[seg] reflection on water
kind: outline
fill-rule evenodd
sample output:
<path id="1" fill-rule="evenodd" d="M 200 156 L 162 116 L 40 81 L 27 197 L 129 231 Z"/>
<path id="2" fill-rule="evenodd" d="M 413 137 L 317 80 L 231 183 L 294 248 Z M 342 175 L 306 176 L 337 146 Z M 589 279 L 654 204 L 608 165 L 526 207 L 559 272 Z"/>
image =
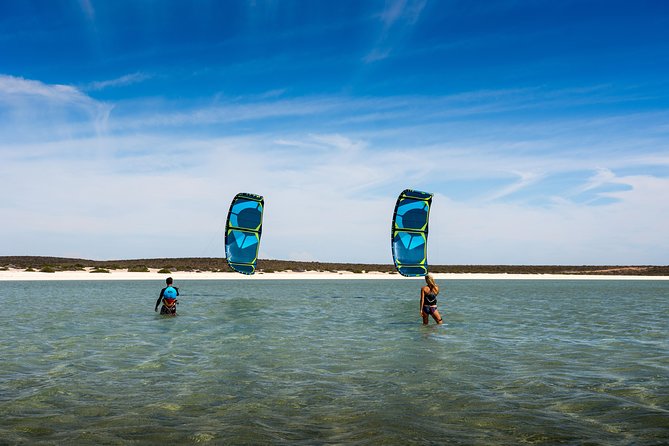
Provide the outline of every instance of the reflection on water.
<path id="1" fill-rule="evenodd" d="M 0 282 L 0 300 L 3 310 L 0 334 L 0 443 L 158 443 L 401 444 L 429 444 L 447 442 L 459 444 L 660 444 L 669 442 L 669 327 L 669 283 L 645 281 L 444 281 L 440 307 L 446 324 L 422 326 L 418 313 L 419 280 L 398 281 L 194 281 L 177 283 L 182 293 L 178 318 L 162 318 L 152 311 L 162 283 L 131 282 Z"/>

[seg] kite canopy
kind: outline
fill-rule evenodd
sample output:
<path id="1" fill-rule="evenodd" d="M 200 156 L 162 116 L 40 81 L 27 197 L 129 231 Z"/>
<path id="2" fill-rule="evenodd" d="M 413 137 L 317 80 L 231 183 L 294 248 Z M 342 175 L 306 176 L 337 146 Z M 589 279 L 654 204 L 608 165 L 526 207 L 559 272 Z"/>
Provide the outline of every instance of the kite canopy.
<path id="1" fill-rule="evenodd" d="M 232 269 L 243 274 L 251 274 L 255 272 L 262 229 L 262 219 L 264 207 L 264 200 L 262 196 L 245 193 L 239 193 L 233 199 L 228 213 L 225 234 L 225 249 L 227 262 Z"/>
<path id="2" fill-rule="evenodd" d="M 406 189 L 399 196 L 396 203 L 393 218 L 391 232 L 391 243 L 394 263 L 400 275 L 412 277 L 428 275 L 427 250 L 427 243 L 429 214 L 433 193 Z"/>

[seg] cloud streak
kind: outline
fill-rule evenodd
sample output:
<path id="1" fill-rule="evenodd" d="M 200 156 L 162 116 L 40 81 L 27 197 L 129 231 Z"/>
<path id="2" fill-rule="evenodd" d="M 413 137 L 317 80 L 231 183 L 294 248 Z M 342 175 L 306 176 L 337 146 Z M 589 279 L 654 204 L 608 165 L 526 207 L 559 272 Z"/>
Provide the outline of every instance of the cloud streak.
<path id="1" fill-rule="evenodd" d="M 152 76 L 145 73 L 136 72 L 136 73 L 127 74 L 114 79 L 102 81 L 91 82 L 85 86 L 85 90 L 93 91 L 102 90 L 108 88 L 121 87 L 135 84 L 140 83 L 151 78 Z"/>
<path id="2" fill-rule="evenodd" d="M 373 47 L 362 60 L 368 64 L 380 61 L 390 57 L 395 49 L 406 35 L 410 33 L 411 28 L 416 25 L 419 20 L 421 14 L 426 5 L 427 0 L 392 0 L 387 2 L 384 11 L 378 15 L 382 28 Z"/>
<path id="3" fill-rule="evenodd" d="M 430 262 L 439 263 L 662 263 L 669 248 L 666 238 L 658 238 L 669 215 L 669 206 L 653 198 L 669 194 L 669 161 L 662 149 L 637 155 L 627 148 L 640 146 L 638 122 L 654 129 L 665 115 L 655 112 L 629 119 L 619 116 L 579 125 L 579 134 L 564 132 L 578 119 L 520 122 L 512 130 L 488 121 L 488 111 L 471 112 L 472 101 L 485 110 L 516 108 L 515 92 L 504 95 L 481 92 L 441 98 L 406 97 L 373 99 L 334 97 L 279 99 L 272 96 L 218 105 L 195 104 L 187 111 L 175 112 L 168 102 L 153 108 L 133 102 L 101 103 L 75 88 L 4 76 L 0 78 L 0 103 L 5 113 L 16 116 L 12 124 L 2 123 L 3 133 L 37 125 L 47 130 L 33 138 L 0 141 L 0 174 L 7 184 L 2 193 L 0 232 L 6 254 L 74 255 L 95 258 L 222 255 L 222 222 L 230 200 L 239 191 L 263 194 L 268 202 L 261 254 L 265 257 L 340 261 L 389 262 L 389 221 L 397 193 L 408 187 L 436 192 L 430 238 Z M 370 128 L 337 117 L 346 114 L 363 117 L 370 113 L 399 114 Z M 409 108 L 459 118 L 425 124 L 409 121 Z M 613 123 L 631 123 L 636 131 L 616 127 L 614 142 L 597 140 L 600 130 Z M 105 110 L 112 110 L 106 132 L 91 131 Z M 576 198 L 592 193 L 612 201 L 597 206 Z M 558 147 L 573 147 L 578 139 L 590 149 L 554 150 Z M 90 129 L 60 133 L 59 125 Z M 665 168 L 665 172 L 647 173 L 648 167 Z M 173 211 L 179 218 L 163 219 Z M 49 103 L 50 113 L 41 112 Z M 202 130 L 203 123 L 215 128 Z"/>
<path id="4" fill-rule="evenodd" d="M 103 102 L 97 101 L 76 88 L 68 85 L 48 84 L 37 81 L 6 75 L 0 75 L 0 111 L 4 116 L 0 129 L 7 140 L 19 140 L 24 141 L 69 138 L 92 134 L 99 135 L 105 132 L 112 106 Z"/>
<path id="5" fill-rule="evenodd" d="M 56 104 L 76 104 L 84 106 L 90 106 L 94 101 L 74 87 L 67 85 L 49 85 L 38 81 L 6 75 L 0 75 L 0 100 L 5 103 L 11 103 L 22 98 L 36 98 Z"/>

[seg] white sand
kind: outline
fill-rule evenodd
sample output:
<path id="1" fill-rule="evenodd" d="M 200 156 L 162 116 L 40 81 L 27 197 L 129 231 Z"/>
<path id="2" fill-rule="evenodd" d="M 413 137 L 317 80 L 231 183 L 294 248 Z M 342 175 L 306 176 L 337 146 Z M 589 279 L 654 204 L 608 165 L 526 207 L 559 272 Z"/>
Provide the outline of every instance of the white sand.
<path id="1" fill-rule="evenodd" d="M 335 272 L 319 272 L 315 271 L 293 272 L 257 273 L 251 276 L 232 272 L 228 273 L 208 272 L 174 272 L 170 274 L 159 274 L 157 269 L 153 269 L 148 272 L 128 272 L 124 270 L 112 270 L 108 273 L 90 273 L 90 268 L 83 271 L 66 271 L 53 273 L 35 272 L 29 272 L 19 269 L 12 269 L 5 271 L 0 271 L 0 281 L 38 281 L 61 280 L 141 280 L 164 281 L 166 277 L 171 276 L 175 281 L 190 280 L 271 280 L 348 279 L 364 280 L 375 279 L 408 279 L 398 274 L 380 273 L 381 272 L 354 273 L 347 271 Z M 461 279 L 479 280 L 484 279 L 563 280 L 669 280 L 669 276 L 580 275 L 546 274 L 502 274 L 464 273 L 460 274 L 450 273 L 432 274 L 438 280 Z M 412 280 L 422 280 L 422 278 L 415 278 Z"/>

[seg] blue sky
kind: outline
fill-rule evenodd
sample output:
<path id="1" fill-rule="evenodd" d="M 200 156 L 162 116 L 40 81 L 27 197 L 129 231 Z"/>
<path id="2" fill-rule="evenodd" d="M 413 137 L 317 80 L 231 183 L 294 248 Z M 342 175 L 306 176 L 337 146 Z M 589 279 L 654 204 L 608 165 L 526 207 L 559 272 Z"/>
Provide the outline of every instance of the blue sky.
<path id="1" fill-rule="evenodd" d="M 0 244 L 0 255 L 47 255 L 104 259 L 199 256 L 224 257 L 223 228 L 229 202 L 238 191 L 264 195 L 266 207 L 261 253 L 262 258 L 390 263 L 390 219 L 396 197 L 405 187 L 434 192 L 428 259 L 441 264 L 669 264 L 669 26 L 669 6 L 665 2 L 515 1 L 469 2 L 416 0 L 360 1 L 20 1 L 0 1 Z"/>

